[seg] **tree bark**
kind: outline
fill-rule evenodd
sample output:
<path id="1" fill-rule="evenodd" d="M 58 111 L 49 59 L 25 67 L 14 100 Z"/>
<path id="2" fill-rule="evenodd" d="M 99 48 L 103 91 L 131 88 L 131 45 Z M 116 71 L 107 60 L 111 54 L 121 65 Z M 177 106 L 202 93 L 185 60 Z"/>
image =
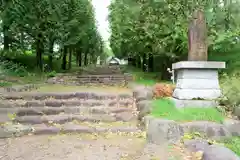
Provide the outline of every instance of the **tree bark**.
<path id="1" fill-rule="evenodd" d="M 87 58 L 88 55 L 86 51 L 84 54 L 84 65 L 87 66 L 88 64 L 88 56 Z"/>
<path id="2" fill-rule="evenodd" d="M 65 70 L 66 70 L 67 60 L 67 46 L 64 46 L 63 52 L 62 63 L 62 69 Z"/>
<path id="3" fill-rule="evenodd" d="M 44 45 L 42 41 L 43 36 L 42 35 L 40 32 L 37 37 L 36 44 L 36 59 L 37 65 L 36 63 L 37 68 L 41 71 L 43 71 L 43 66 L 42 55 L 44 51 Z"/>
<path id="4" fill-rule="evenodd" d="M 10 41 L 9 32 L 9 28 L 3 24 L 3 33 L 4 39 L 3 37 L 4 41 L 4 51 L 9 51 L 10 47 Z"/>
<path id="5" fill-rule="evenodd" d="M 53 40 L 49 40 L 49 53 L 50 55 L 48 57 L 48 63 L 51 70 L 53 70 L 53 56 L 54 52 L 53 54 L 54 41 Z"/>
<path id="6" fill-rule="evenodd" d="M 149 72 L 153 72 L 154 70 L 154 63 L 153 54 L 150 53 L 149 55 L 148 64 L 148 70 Z"/>
<path id="7" fill-rule="evenodd" d="M 71 46 L 69 49 L 69 58 L 68 69 L 70 70 L 72 67 L 72 62 L 71 64 L 72 60 L 72 56 L 73 48 Z"/>
<path id="8" fill-rule="evenodd" d="M 79 50 L 77 51 L 78 59 L 78 66 L 81 67 L 82 65 L 82 55 L 81 50 Z"/>
<path id="9" fill-rule="evenodd" d="M 145 53 L 144 52 L 143 57 L 142 70 L 144 72 L 148 71 L 147 70 L 147 54 Z"/>

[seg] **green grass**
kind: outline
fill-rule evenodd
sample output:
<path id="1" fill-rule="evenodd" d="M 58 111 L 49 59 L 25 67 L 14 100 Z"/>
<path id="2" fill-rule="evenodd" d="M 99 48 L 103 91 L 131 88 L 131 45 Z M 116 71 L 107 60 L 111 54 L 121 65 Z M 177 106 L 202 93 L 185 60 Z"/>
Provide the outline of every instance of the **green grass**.
<path id="1" fill-rule="evenodd" d="M 151 114 L 156 117 L 160 117 L 166 119 L 180 121 L 186 122 L 187 121 L 198 121 L 202 120 L 218 122 L 222 122 L 224 118 L 224 115 L 214 108 L 196 108 L 192 107 L 190 108 L 178 109 L 175 107 L 173 102 L 168 99 L 159 99 L 153 101 L 153 110 Z"/>
<path id="2" fill-rule="evenodd" d="M 158 72 L 144 72 L 140 69 L 132 66 L 123 66 L 122 68 L 123 72 L 127 72 L 132 74 L 134 78 L 134 82 L 138 84 L 146 85 L 147 86 L 151 86 L 155 85 L 155 84 L 160 82 L 163 83 L 160 79 L 160 74 L 162 73 Z M 166 81 L 163 82 L 165 83 L 172 83 L 167 81 Z"/>
<path id="3" fill-rule="evenodd" d="M 225 140 L 223 140 L 224 145 L 228 148 L 232 150 L 234 152 L 239 156 L 240 156 L 240 137 L 233 137 L 233 138 Z"/>

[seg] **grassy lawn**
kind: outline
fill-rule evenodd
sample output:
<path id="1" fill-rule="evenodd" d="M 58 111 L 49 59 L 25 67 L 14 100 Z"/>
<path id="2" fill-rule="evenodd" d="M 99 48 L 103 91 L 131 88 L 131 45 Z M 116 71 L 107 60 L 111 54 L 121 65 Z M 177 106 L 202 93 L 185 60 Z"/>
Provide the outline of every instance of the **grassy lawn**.
<path id="1" fill-rule="evenodd" d="M 167 99 L 162 99 L 154 100 L 153 103 L 153 110 L 151 114 L 154 116 L 159 117 L 166 119 L 180 121 L 186 122 L 187 121 L 193 121 L 202 120 L 218 122 L 222 122 L 224 118 L 224 115 L 214 108 L 189 108 L 179 109 L 175 108 L 174 104 L 170 100 L 166 98 Z"/>

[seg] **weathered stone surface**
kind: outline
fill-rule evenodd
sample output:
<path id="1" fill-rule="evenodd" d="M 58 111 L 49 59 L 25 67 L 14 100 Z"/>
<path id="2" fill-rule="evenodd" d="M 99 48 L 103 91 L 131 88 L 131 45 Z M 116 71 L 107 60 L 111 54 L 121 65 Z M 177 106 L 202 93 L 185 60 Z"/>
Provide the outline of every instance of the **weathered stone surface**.
<path id="1" fill-rule="evenodd" d="M 30 91 L 38 88 L 39 86 L 40 85 L 32 84 L 29 84 L 25 85 L 21 85 L 17 86 L 5 87 L 4 90 L 6 92 L 17 92 Z"/>
<path id="2" fill-rule="evenodd" d="M 20 93 L 17 93 L 5 94 L 1 96 L 3 99 L 10 100 L 17 100 L 21 99 L 34 100 L 45 100 L 50 98 L 53 99 L 61 100 L 74 99 L 86 99 L 105 100 L 124 99 L 132 99 L 132 95 L 129 93 L 111 94 L 113 93 L 104 93 L 97 91 L 95 92 L 65 92 L 61 93 L 55 92 L 48 92 L 44 93 L 40 92 L 33 92 L 29 93 L 29 92 L 18 94 Z"/>
<path id="3" fill-rule="evenodd" d="M 20 124 L 16 124 L 8 123 L 0 127 L 0 138 L 5 138 L 17 136 L 21 136 L 29 133 L 32 132 L 32 127 L 30 126 Z"/>
<path id="4" fill-rule="evenodd" d="M 49 116 L 26 116 L 16 117 L 14 121 L 21 123 L 33 124 L 50 123 L 57 123 L 61 124 L 72 120 L 72 117 L 69 115 L 53 115 Z"/>
<path id="5" fill-rule="evenodd" d="M 135 97 L 136 102 L 138 102 L 144 100 L 149 100 L 153 99 L 153 92 L 152 88 L 146 87 L 141 87 L 143 86 L 139 87 L 138 87 L 134 89 L 133 94 L 134 99 Z"/>
<path id="6" fill-rule="evenodd" d="M 190 70 L 185 70 L 188 68 L 184 69 L 180 68 L 180 70 L 177 70 L 177 79 L 218 79 L 218 72 L 217 72 L 214 70 L 210 70 L 204 69 L 206 70 L 200 70 L 190 68 L 192 69 Z M 175 63 L 176 65 L 176 67 L 185 67 L 184 65 L 190 63 L 185 61 L 183 62 L 179 62 L 179 63 Z M 194 67 L 194 65 L 200 63 L 198 62 L 197 62 L 194 64 L 191 63 L 195 63 L 193 62 L 189 62 L 192 64 L 193 65 L 188 67 Z M 180 64 L 182 63 L 182 65 L 177 66 L 179 65 L 177 64 L 181 63 Z M 196 70 L 197 70 L 197 75 L 196 73 Z M 199 66 L 195 66 L 197 67 Z M 208 65 L 208 62 L 207 63 Z"/>
<path id="7" fill-rule="evenodd" d="M 132 121 L 138 119 L 135 117 L 137 116 L 130 112 L 121 112 L 123 113 L 119 113 L 115 115 L 117 121 L 121 121 L 126 122 Z"/>
<path id="8" fill-rule="evenodd" d="M 116 118 L 116 117 L 106 114 L 103 115 L 102 113 L 102 115 L 98 114 L 94 114 L 90 115 L 72 115 L 72 120 L 81 121 L 96 122 L 113 122 L 117 121 Z"/>
<path id="9" fill-rule="evenodd" d="M 222 124 L 217 123 L 213 122 L 205 121 L 197 121 L 193 122 L 189 122 L 181 124 L 181 128 L 182 126 L 184 130 L 184 132 L 191 133 L 195 132 L 199 132 L 206 136 L 210 138 L 227 137 L 231 136 L 231 134 L 226 127 Z"/>
<path id="10" fill-rule="evenodd" d="M 64 125 L 63 124 L 62 131 L 64 133 L 93 133 L 95 132 L 95 128 L 91 127 L 78 125 L 69 123 L 68 123 Z"/>
<path id="11" fill-rule="evenodd" d="M 139 132 L 139 131 L 137 127 L 129 126 L 120 126 L 116 127 L 112 126 L 114 127 L 109 127 L 107 130 L 107 131 L 115 133 L 120 132 Z M 98 127 L 97 131 L 99 129 Z"/>
<path id="12" fill-rule="evenodd" d="M 47 83 L 54 84 L 74 85 L 92 85 L 96 84 L 97 85 L 101 84 L 108 85 L 126 85 L 133 80 L 132 75 L 127 75 L 119 74 L 117 75 L 86 75 L 70 76 L 72 77 L 71 79 L 67 76 L 60 76 L 51 78 L 47 80 Z"/>
<path id="13" fill-rule="evenodd" d="M 204 76 L 201 73 L 205 74 L 205 70 L 210 69 L 211 71 L 207 71 L 206 73 L 207 77 L 204 78 L 209 78 L 209 76 L 212 78 L 216 77 L 216 73 L 214 73 L 214 74 L 211 72 L 214 71 L 216 69 L 222 69 L 226 68 L 226 66 L 225 62 L 211 61 L 182 61 L 172 64 L 172 68 L 175 69 L 193 69 L 193 70 L 189 72 L 186 70 L 182 72 L 184 74 L 189 76 L 190 73 L 191 77 L 192 78 L 197 76 L 192 74 L 193 73 L 198 69 L 199 70 L 201 70 L 201 72 L 199 76 Z M 210 72 L 213 76 L 209 75 L 209 72 Z M 205 69 L 204 71 L 201 69 Z M 187 71 L 188 73 L 185 72 Z M 181 71 L 180 74 L 181 75 Z"/>
<path id="14" fill-rule="evenodd" d="M 240 121 L 240 107 L 236 107 L 234 110 L 234 115 L 238 117 Z"/>
<path id="15" fill-rule="evenodd" d="M 148 124 L 147 133 L 147 141 L 150 143 L 158 144 L 169 143 L 174 143 L 181 139 L 182 134 L 183 136 L 183 131 L 179 124 L 178 124 L 174 121 L 170 120 L 166 120 L 154 118 L 151 118 Z"/>
<path id="16" fill-rule="evenodd" d="M 24 104 L 22 105 L 28 107 L 34 106 L 39 107 L 46 105 L 45 104 L 45 102 L 43 101 L 31 100 L 33 101 L 28 101 Z"/>
<path id="17" fill-rule="evenodd" d="M 34 128 L 33 133 L 33 134 L 37 135 L 50 134 L 55 134 L 60 133 L 61 129 L 61 127 L 52 126 L 48 126 L 44 124 L 39 124 L 41 125 L 36 125 L 32 128 Z"/>
<path id="18" fill-rule="evenodd" d="M 200 139 L 198 140 L 190 140 L 184 141 L 184 144 L 187 149 L 191 152 L 195 152 L 202 151 L 203 153 L 203 155 L 202 160 L 239 160 L 240 158 L 233 152 L 229 149 L 221 145 L 211 145 L 205 140 Z"/>
<path id="19" fill-rule="evenodd" d="M 184 89 L 176 88 L 173 93 L 173 97 L 178 99 L 187 100 L 199 99 L 214 100 L 220 97 L 221 95 L 221 90 L 219 89 Z"/>
<path id="20" fill-rule="evenodd" d="M 151 113 L 152 108 L 152 104 L 150 100 L 142 100 L 144 101 L 140 101 L 136 103 L 137 110 L 139 111 L 138 118 L 140 120 L 142 120 L 143 117 Z"/>
<path id="21" fill-rule="evenodd" d="M 185 140 L 184 143 L 185 146 L 189 151 L 194 152 L 201 151 L 205 151 L 208 146 L 209 148 L 209 144 L 206 140 L 198 139 L 194 139 L 192 140 Z"/>
<path id="22" fill-rule="evenodd" d="M 62 115 L 55 115 L 37 116 L 26 116 L 16 117 L 14 121 L 21 123 L 30 124 L 36 124 L 47 123 L 52 124 L 54 123 L 61 124 L 75 120 L 81 122 L 85 121 L 92 122 L 113 122 L 117 121 L 116 117 L 112 116 L 108 114 L 97 114 L 85 115 L 87 114 L 81 115 L 61 114 Z"/>
<path id="23" fill-rule="evenodd" d="M 233 136 L 240 136 L 240 121 L 238 120 L 225 120 L 224 123 L 223 123 L 228 130 L 232 135 Z"/>
<path id="24" fill-rule="evenodd" d="M 179 62 L 172 65 L 173 69 L 175 69 L 175 74 L 177 78 L 176 83 L 177 81 L 176 87 L 173 93 L 173 97 L 180 101 L 176 103 L 180 105 L 180 106 L 187 107 L 188 103 L 190 103 L 190 105 L 194 105 L 194 104 L 196 100 L 196 105 L 200 107 L 203 107 L 202 102 L 206 104 L 208 106 L 213 104 L 215 100 L 217 100 L 222 94 L 221 95 L 221 90 L 219 85 L 218 74 L 218 68 L 225 68 L 225 63 L 223 62 L 193 61 L 181 61 L 183 62 Z M 204 101 L 198 101 L 201 100 L 206 100 L 206 102 Z M 188 100 L 190 101 L 185 101 Z"/>
<path id="25" fill-rule="evenodd" d="M 205 149 L 203 156 L 203 160 L 240 160 L 240 159 L 234 152 L 227 148 L 223 146 L 217 145 L 211 145 Z"/>
<path id="26" fill-rule="evenodd" d="M 214 100 L 185 100 L 173 98 L 170 99 L 174 102 L 176 108 L 193 108 L 191 107 L 197 108 L 195 107 L 204 108 L 209 108 L 216 107 L 218 106 L 218 102 Z"/>

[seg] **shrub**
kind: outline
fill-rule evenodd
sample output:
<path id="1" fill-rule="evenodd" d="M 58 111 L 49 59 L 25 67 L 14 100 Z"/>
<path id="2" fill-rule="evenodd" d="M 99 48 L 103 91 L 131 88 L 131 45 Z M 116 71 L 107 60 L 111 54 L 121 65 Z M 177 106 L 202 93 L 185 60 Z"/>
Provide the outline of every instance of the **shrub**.
<path id="1" fill-rule="evenodd" d="M 155 84 L 153 92 L 154 92 L 154 97 L 156 98 L 171 97 L 174 89 L 175 87 L 172 85 L 170 84 L 158 83 L 156 84 Z"/>
<path id="2" fill-rule="evenodd" d="M 48 72 L 47 75 L 48 78 L 54 77 L 58 74 L 57 73 L 56 71 L 50 71 L 52 72 Z"/>
<path id="3" fill-rule="evenodd" d="M 6 73 L 12 75 L 17 75 L 21 77 L 29 75 L 28 74 L 28 73 L 25 67 L 22 65 L 18 63 L 13 63 L 15 62 L 4 60 L 6 61 L 0 61 L 1 70 Z"/>
<path id="4" fill-rule="evenodd" d="M 224 109 L 227 111 L 231 111 L 232 113 L 236 107 L 240 107 L 240 84 L 239 77 L 240 77 L 238 74 L 234 74 L 230 76 L 224 75 L 221 81 L 221 86 L 223 91 L 223 95 L 220 99 L 220 105 L 224 106 Z"/>

